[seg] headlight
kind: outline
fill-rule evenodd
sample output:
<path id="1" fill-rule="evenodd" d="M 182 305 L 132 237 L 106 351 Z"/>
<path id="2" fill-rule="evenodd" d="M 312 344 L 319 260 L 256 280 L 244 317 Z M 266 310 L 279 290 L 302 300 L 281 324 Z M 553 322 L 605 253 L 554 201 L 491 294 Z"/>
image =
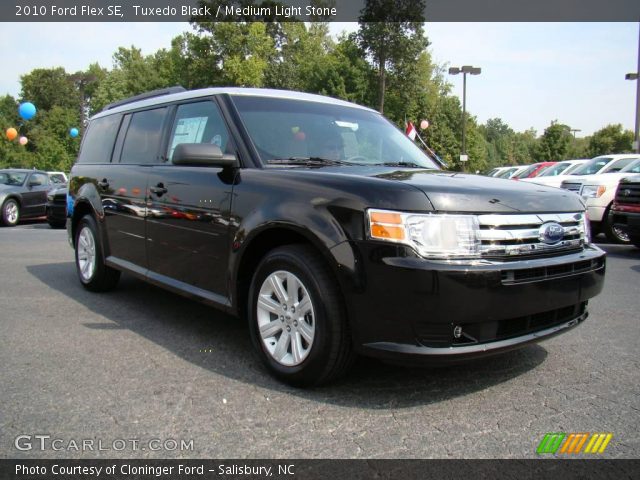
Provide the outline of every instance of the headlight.
<path id="1" fill-rule="evenodd" d="M 606 186 L 602 185 L 585 185 L 582 189 L 581 196 L 586 199 L 589 198 L 599 198 L 604 194 L 606 190 Z"/>
<path id="2" fill-rule="evenodd" d="M 425 214 L 418 214 L 381 210 L 368 210 L 369 238 L 405 244 L 413 248 L 423 257 L 442 258 L 478 257 L 480 255 L 479 224 L 477 216 L 473 215 Z"/>
<path id="3" fill-rule="evenodd" d="M 585 245 L 587 245 L 591 244 L 591 235 L 590 222 L 588 216 L 588 212 L 585 210 L 580 221 L 581 227 L 584 233 L 584 239 Z"/>

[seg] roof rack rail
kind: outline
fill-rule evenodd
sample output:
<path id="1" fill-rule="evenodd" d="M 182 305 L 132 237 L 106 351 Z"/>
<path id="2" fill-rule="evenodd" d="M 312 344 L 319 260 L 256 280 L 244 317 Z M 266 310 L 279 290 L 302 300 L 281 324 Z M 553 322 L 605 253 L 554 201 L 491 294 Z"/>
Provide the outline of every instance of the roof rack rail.
<path id="1" fill-rule="evenodd" d="M 163 88 L 147 92 L 114 102 L 105 106 L 102 111 L 108 110 L 124 105 L 142 100 L 151 98 L 161 96 L 177 93 L 185 92 L 187 90 L 183 87 L 178 85 L 178 86 Z"/>

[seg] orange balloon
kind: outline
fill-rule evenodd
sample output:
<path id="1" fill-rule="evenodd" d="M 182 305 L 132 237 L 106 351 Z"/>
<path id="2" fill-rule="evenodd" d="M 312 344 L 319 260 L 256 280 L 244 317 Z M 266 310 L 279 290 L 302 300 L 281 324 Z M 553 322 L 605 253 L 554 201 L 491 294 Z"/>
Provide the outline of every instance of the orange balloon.
<path id="1" fill-rule="evenodd" d="M 6 131 L 6 136 L 9 141 L 13 141 L 17 136 L 18 134 L 16 129 L 14 128 L 8 128 Z"/>

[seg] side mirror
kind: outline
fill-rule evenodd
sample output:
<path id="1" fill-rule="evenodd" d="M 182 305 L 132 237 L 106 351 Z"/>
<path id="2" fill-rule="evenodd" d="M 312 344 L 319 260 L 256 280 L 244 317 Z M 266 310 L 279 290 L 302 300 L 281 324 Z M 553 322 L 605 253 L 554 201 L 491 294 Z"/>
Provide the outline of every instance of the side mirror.
<path id="1" fill-rule="evenodd" d="M 237 159 L 234 155 L 224 154 L 218 145 L 205 143 L 182 143 L 175 147 L 172 159 L 172 163 L 176 165 L 204 166 L 219 167 L 234 167 L 238 165 Z"/>
<path id="2" fill-rule="evenodd" d="M 28 182 L 28 186 L 31 187 L 37 186 L 41 186 L 43 184 L 40 181 L 36 180 L 31 180 Z"/>

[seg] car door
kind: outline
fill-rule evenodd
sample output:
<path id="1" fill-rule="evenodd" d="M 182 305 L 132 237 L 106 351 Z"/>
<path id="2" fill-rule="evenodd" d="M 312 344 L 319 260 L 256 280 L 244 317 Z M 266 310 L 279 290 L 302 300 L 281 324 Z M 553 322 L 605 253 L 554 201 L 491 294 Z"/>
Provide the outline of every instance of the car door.
<path id="1" fill-rule="evenodd" d="M 39 172 L 34 172 L 29 174 L 25 182 L 25 190 L 22 196 L 22 217 L 29 217 L 44 216 L 46 207 L 47 193 L 50 188 L 49 180 L 46 174 Z"/>
<path id="2" fill-rule="evenodd" d="M 174 148 L 181 143 L 216 143 L 224 153 L 234 153 L 233 143 L 216 101 L 211 99 L 182 104 L 177 106 L 166 146 L 166 163 L 152 166 L 149 178 L 149 190 L 147 226 L 147 246 L 150 278 L 175 284 L 179 288 L 189 290 L 220 303 L 227 303 L 227 288 L 225 275 L 229 252 L 228 227 L 234 174 L 217 167 L 173 165 L 171 161 Z"/>
<path id="3" fill-rule="evenodd" d="M 110 165 L 105 165 L 102 170 L 103 178 L 97 180 L 105 216 L 105 224 L 108 237 L 110 254 L 109 261 L 144 274 L 147 268 L 146 241 L 146 217 L 148 212 L 146 202 L 147 178 L 152 165 L 158 161 L 162 141 L 164 124 L 168 107 L 160 107 L 131 113 L 124 116 L 116 142 L 113 161 Z"/>

